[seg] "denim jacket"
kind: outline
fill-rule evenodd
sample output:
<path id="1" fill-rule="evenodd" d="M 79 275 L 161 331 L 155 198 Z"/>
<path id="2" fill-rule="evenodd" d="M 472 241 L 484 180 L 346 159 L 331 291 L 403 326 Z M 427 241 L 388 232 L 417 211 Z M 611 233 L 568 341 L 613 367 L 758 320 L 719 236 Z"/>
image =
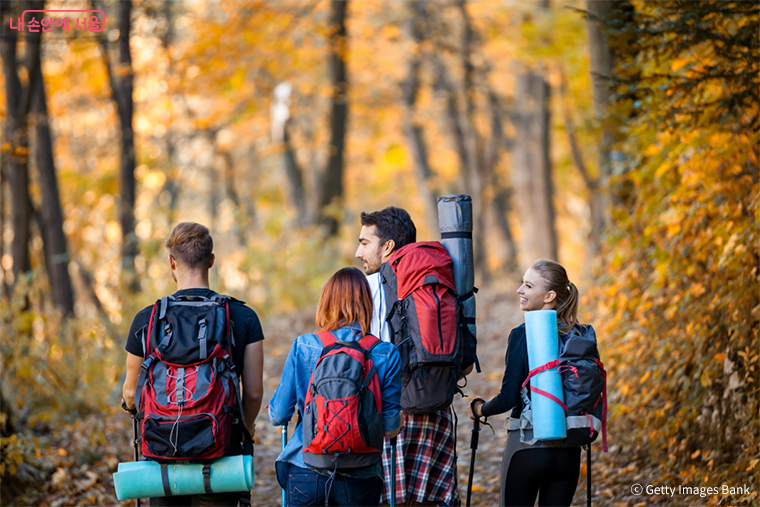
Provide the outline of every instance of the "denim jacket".
<path id="1" fill-rule="evenodd" d="M 324 345 L 316 334 L 303 334 L 296 339 L 288 355 L 283 370 L 281 380 L 269 404 L 268 413 L 272 425 L 281 425 L 290 421 L 296 409 L 303 411 L 304 404 L 309 382 Z M 401 376 L 400 371 L 400 358 L 397 348 L 390 343 L 382 342 L 373 349 L 371 355 L 381 386 L 382 413 L 383 427 L 385 431 L 392 431 L 398 428 L 401 420 L 400 415 Z M 276 460 L 277 479 L 282 487 L 286 484 L 287 463 L 309 469 L 304 463 L 302 450 L 303 442 L 302 423 L 299 421 L 288 443 Z M 362 338 L 361 327 L 357 322 L 331 331 L 338 341 L 357 341 Z M 346 475 L 357 478 L 382 477 L 382 465 L 379 463 L 363 469 L 357 469 Z"/>

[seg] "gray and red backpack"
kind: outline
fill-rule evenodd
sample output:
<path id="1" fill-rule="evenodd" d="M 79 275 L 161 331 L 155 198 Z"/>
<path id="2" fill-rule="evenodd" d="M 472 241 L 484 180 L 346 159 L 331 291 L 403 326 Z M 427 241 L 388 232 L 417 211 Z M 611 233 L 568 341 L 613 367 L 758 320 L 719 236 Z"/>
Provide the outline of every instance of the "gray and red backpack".
<path id="1" fill-rule="evenodd" d="M 553 446 L 583 446 L 595 441 L 601 431 L 604 452 L 608 451 L 606 430 L 607 410 L 606 369 L 600 359 L 595 332 L 592 326 L 576 324 L 570 332 L 559 335 L 560 345 L 559 358 L 546 364 L 532 369 L 522 385 L 522 398 L 524 407 L 519 420 L 510 418 L 510 430 L 521 429 L 521 440 L 533 443 L 534 439 L 529 438 L 525 431 L 533 428 L 533 417 L 528 390 L 533 394 L 547 397 L 562 407 L 566 415 L 565 419 L 567 434 L 566 438 L 552 441 Z M 543 372 L 557 367 L 562 376 L 563 400 L 529 384 L 531 378 Z"/>
<path id="2" fill-rule="evenodd" d="M 240 431 L 250 439 L 244 425 L 239 393 L 239 380 L 231 354 L 234 341 L 229 313 L 230 296 L 216 295 L 210 298 L 198 296 L 167 296 L 156 302 L 152 310 L 147 332 L 144 336 L 144 356 L 135 396 L 140 433 L 138 439 L 143 457 L 165 463 L 188 461 L 208 463 L 225 455 L 233 443 L 233 429 Z"/>
<path id="3" fill-rule="evenodd" d="M 305 464 L 313 467 L 337 471 L 369 466 L 380 462 L 383 448 L 382 402 L 379 378 L 370 356 L 371 352 L 381 341 L 370 334 L 358 341 L 337 341 L 331 332 L 323 332 L 316 334 L 324 346 L 311 377 L 305 399 L 303 414 L 303 456 Z"/>
<path id="4" fill-rule="evenodd" d="M 476 361 L 475 343 L 462 316 L 461 305 L 458 299 L 452 270 L 453 262 L 447 250 L 438 242 L 419 242 L 406 245 L 393 254 L 387 263 L 381 265 L 380 272 L 387 308 L 386 321 L 390 328 L 391 340 L 399 350 L 401 358 L 402 382 L 401 405 L 404 411 L 414 414 L 432 413 L 449 407 L 456 393 L 461 391 L 457 384 L 463 370 Z"/>

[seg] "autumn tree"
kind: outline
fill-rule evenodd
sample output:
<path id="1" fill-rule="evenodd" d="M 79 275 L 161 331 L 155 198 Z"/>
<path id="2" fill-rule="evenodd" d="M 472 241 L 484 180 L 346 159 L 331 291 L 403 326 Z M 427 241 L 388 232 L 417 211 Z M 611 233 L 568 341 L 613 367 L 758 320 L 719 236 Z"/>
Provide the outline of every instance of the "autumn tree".
<path id="1" fill-rule="evenodd" d="M 130 42 L 132 7 L 132 0 L 118 0 L 118 64 L 114 65 L 106 38 L 100 37 L 101 50 L 111 92 L 111 97 L 116 107 L 121 135 L 121 152 L 119 176 L 119 218 L 122 235 L 122 275 L 127 288 L 132 292 L 137 292 L 139 285 L 135 264 L 135 259 L 140 251 L 135 230 L 134 212 L 136 193 L 136 182 L 135 177 L 136 157 L 133 122 L 134 108 L 133 92 L 134 80 Z M 99 6 L 99 2 L 93 1 L 93 7 Z"/>
<path id="2" fill-rule="evenodd" d="M 290 199 L 298 213 L 298 223 L 302 225 L 317 223 L 325 228 L 328 237 L 337 235 L 340 223 L 338 218 L 343 207 L 346 140 L 349 107 L 348 94 L 349 79 L 348 75 L 347 48 L 349 37 L 346 27 L 347 16 L 350 3 L 344 0 L 331 0 L 327 30 L 328 54 L 328 69 L 330 84 L 329 138 L 325 165 L 323 171 L 314 171 L 314 167 L 303 167 L 298 161 L 292 141 L 294 123 L 288 118 L 282 126 L 282 139 L 285 151 L 283 160 L 289 186 Z M 288 106 L 281 102 L 281 107 L 288 108 L 291 90 L 289 83 L 279 89 L 282 96 L 280 101 L 288 101 Z M 306 177 L 305 171 L 311 171 L 310 178 Z"/>
<path id="3" fill-rule="evenodd" d="M 7 116 L 5 126 L 5 138 L 8 146 L 2 149 L 8 160 L 7 171 L 3 176 L 3 182 L 7 179 L 11 213 L 11 227 L 13 231 L 10 252 L 13 263 L 9 294 L 13 294 L 13 286 L 23 273 L 28 272 L 31 268 L 29 249 L 30 227 L 32 212 L 29 190 L 27 115 L 31 108 L 33 85 L 39 77 L 33 72 L 28 72 L 27 86 L 22 86 L 18 76 L 18 60 L 17 56 L 18 32 L 13 30 L 4 30 L 0 39 L 0 48 L 2 52 Z M 20 17 L 21 12 L 13 12 L 10 2 L 2 2 L 0 8 L 3 26 L 9 23 L 12 16 Z M 36 69 L 37 65 L 32 63 L 28 70 Z"/>
<path id="4" fill-rule="evenodd" d="M 34 85 L 31 123 L 35 129 L 34 150 L 39 187 L 42 193 L 40 227 L 43 240 L 45 260 L 53 303 L 67 316 L 74 316 L 74 298 L 71 279 L 68 272 L 69 260 L 66 238 L 63 231 L 63 214 L 61 209 L 58 180 L 53 155 L 53 145 L 47 106 L 45 87 L 40 58 L 41 44 L 41 33 L 29 32 L 27 36 L 28 43 L 27 47 L 30 73 L 38 75 Z M 30 2 L 27 6 L 30 10 L 44 10 L 44 2 Z"/>
<path id="5" fill-rule="evenodd" d="M 558 242 L 555 223 L 556 213 L 553 200 L 554 196 L 551 150 L 551 88 L 545 77 L 546 70 L 544 63 L 540 62 L 531 67 L 523 63 L 517 63 L 516 104 L 514 125 L 516 131 L 511 170 L 512 185 L 515 197 L 515 204 L 520 213 L 520 220 L 523 233 L 520 252 L 523 264 L 528 265 L 538 258 L 547 258 L 556 260 L 558 256 Z M 548 16 L 549 1 L 538 2 L 536 12 L 531 13 L 532 16 Z"/>
<path id="6" fill-rule="evenodd" d="M 495 224 L 491 229 L 491 240 L 496 235 L 507 248 L 497 251 L 500 269 L 511 271 L 515 269 L 517 250 L 508 220 L 510 194 L 498 177 L 496 169 L 504 153 L 512 147 L 505 134 L 503 122 L 507 116 L 501 104 L 502 100 L 489 81 L 489 65 L 480 48 L 482 36 L 475 30 L 465 1 L 458 1 L 447 7 L 458 15 L 453 20 L 447 19 L 443 9 L 432 9 L 424 2 L 414 2 L 409 5 L 408 34 L 414 46 L 407 62 L 407 75 L 401 86 L 402 126 L 412 158 L 418 189 L 430 230 L 437 231 L 437 197 L 445 191 L 435 183 L 435 171 L 432 166 L 423 124 L 418 118 L 418 99 L 425 72 L 432 74 L 432 90 L 441 100 L 443 106 L 439 112 L 448 135 L 447 141 L 453 146 L 458 159 L 460 185 L 456 191 L 473 195 L 474 215 L 473 233 L 475 264 L 480 280 L 488 276 L 486 257 L 486 218 L 490 217 Z M 485 64 L 475 65 L 476 56 L 479 61 L 486 60 Z M 481 122 L 485 122 L 488 128 L 478 128 Z M 486 107 L 477 105 L 480 99 Z M 423 65 L 428 60 L 431 66 Z"/>
<path id="7" fill-rule="evenodd" d="M 620 457 L 637 460 L 663 480 L 699 480 L 709 484 L 749 479 L 756 470 L 760 448 L 760 428 L 756 425 L 760 388 L 760 252 L 758 248 L 760 177 L 760 40 L 760 7 L 756 2 L 634 2 L 631 12 L 603 19 L 614 54 L 618 55 L 611 98 L 615 116 L 626 125 L 626 135 L 615 145 L 626 157 L 623 169 L 611 181 L 614 198 L 610 242 L 605 251 L 597 317 L 612 340 L 606 348 L 616 377 L 622 379 L 610 399 L 621 416 L 615 430 L 627 452 Z"/>

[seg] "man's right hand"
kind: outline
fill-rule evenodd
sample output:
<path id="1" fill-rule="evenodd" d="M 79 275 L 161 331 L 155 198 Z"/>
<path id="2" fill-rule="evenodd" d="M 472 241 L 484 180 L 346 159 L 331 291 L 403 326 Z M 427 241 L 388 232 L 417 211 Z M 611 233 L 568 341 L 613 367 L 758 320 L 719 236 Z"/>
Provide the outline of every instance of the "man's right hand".
<path id="1" fill-rule="evenodd" d="M 128 406 L 126 401 L 122 397 L 122 403 L 121 405 L 122 409 L 134 416 L 135 415 L 137 414 L 137 410 L 133 402 L 131 407 Z"/>

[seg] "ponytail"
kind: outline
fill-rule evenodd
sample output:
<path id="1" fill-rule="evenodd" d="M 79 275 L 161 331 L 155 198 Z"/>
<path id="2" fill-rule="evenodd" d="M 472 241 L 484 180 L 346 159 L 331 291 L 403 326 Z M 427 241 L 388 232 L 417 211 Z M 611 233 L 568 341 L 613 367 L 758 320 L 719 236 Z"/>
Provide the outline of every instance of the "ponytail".
<path id="1" fill-rule="evenodd" d="M 545 289 L 548 291 L 554 291 L 556 295 L 556 304 L 555 308 L 557 313 L 558 326 L 561 333 L 568 333 L 578 322 L 579 292 L 576 286 L 568 279 L 566 271 L 560 264 L 550 260 L 540 259 L 533 264 L 532 269 L 538 272 L 546 285 Z"/>
<path id="2" fill-rule="evenodd" d="M 568 294 L 567 298 L 563 301 L 558 300 L 557 308 L 556 308 L 559 327 L 567 332 L 578 322 L 579 292 L 577 288 L 572 282 L 568 282 L 567 288 Z"/>

